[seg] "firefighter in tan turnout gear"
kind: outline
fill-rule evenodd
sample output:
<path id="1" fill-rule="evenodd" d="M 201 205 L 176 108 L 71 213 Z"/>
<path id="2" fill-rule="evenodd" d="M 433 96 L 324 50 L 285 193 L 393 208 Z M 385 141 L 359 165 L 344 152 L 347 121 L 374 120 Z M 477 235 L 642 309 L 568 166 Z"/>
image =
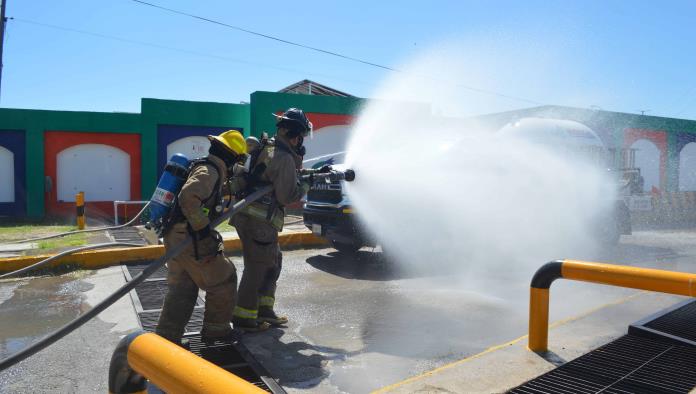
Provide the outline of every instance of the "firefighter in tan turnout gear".
<path id="1" fill-rule="evenodd" d="M 249 190 L 272 183 L 274 189 L 273 193 L 258 201 L 251 204 L 229 221 L 235 227 L 242 243 L 244 263 L 244 271 L 240 282 L 237 304 L 234 309 L 233 318 L 234 327 L 249 332 L 263 331 L 271 325 L 281 325 L 287 323 L 287 317 L 277 315 L 274 310 L 276 285 L 282 266 L 282 255 L 278 242 L 278 233 L 282 230 L 284 219 L 284 206 L 300 200 L 310 187 L 308 183 L 301 183 L 298 177 L 298 171 L 301 167 L 304 154 L 303 139 L 311 132 L 312 126 L 302 110 L 290 108 L 281 115 L 275 115 L 277 120 L 277 134 L 272 140 L 264 139 L 257 145 L 256 141 L 247 140 L 248 146 L 258 146 L 255 152 L 250 152 L 252 165 L 248 181 Z"/>
<path id="2" fill-rule="evenodd" d="M 228 178 L 236 164 L 246 160 L 246 144 L 242 135 L 237 131 L 230 130 L 217 136 L 208 136 L 211 144 L 207 158 L 193 160 L 188 177 L 179 194 L 175 205 L 163 229 L 165 250 L 184 241 L 189 234 L 194 242 L 180 254 L 168 262 L 168 290 L 156 331 L 159 335 L 179 344 L 197 299 L 199 288 L 206 292 L 204 319 L 201 334 L 204 340 L 223 339 L 232 336 L 230 321 L 236 297 L 237 274 L 233 263 L 223 255 L 222 236 L 211 227 L 211 222 L 221 215 L 227 204 L 225 196 L 229 197 Z"/>

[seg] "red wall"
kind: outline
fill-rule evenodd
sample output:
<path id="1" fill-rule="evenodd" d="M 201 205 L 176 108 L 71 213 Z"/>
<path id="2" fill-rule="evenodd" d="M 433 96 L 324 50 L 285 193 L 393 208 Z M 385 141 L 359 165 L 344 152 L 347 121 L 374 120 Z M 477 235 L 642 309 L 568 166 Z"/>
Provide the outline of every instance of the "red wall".
<path id="1" fill-rule="evenodd" d="M 353 115 L 337 114 L 310 113 L 309 113 L 307 115 L 308 119 L 312 122 L 314 130 L 318 130 L 322 128 L 322 127 L 340 125 L 349 125 L 353 123 L 355 117 Z"/>
<path id="2" fill-rule="evenodd" d="M 68 216 L 75 215 L 75 202 L 57 202 L 57 155 L 62 151 L 73 146 L 83 144 L 100 144 L 107 145 L 121 149 L 130 155 L 130 200 L 137 200 L 141 199 L 141 143 L 139 134 L 115 133 L 93 133 L 62 131 L 45 131 L 45 175 L 51 177 L 53 181 L 53 186 L 50 191 L 46 192 L 46 213 L 53 215 Z M 113 201 L 108 202 L 86 202 L 85 207 L 88 216 L 100 216 L 113 217 Z"/>

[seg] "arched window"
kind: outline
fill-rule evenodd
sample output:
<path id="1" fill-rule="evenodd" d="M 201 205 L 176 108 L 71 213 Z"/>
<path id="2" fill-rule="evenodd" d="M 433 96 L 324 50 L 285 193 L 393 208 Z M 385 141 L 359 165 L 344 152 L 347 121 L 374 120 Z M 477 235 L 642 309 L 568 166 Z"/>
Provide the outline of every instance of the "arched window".
<path id="1" fill-rule="evenodd" d="M 172 142 L 167 145 L 167 160 L 177 153 L 184 154 L 189 160 L 206 156 L 210 147 L 210 143 L 207 137 L 201 136 L 190 136 L 188 137 L 181 138 Z"/>
<path id="2" fill-rule="evenodd" d="M 57 154 L 57 197 L 59 201 L 69 202 L 75 200 L 75 194 L 84 190 L 86 201 L 101 201 L 130 200 L 130 155 L 122 150 L 108 145 L 100 144 L 79 144 L 66 149 Z"/>
<path id="3" fill-rule="evenodd" d="M 0 203 L 15 202 L 15 182 L 14 153 L 0 145 L 0 186 Z"/>
<path id="4" fill-rule="evenodd" d="M 314 131 L 312 139 L 306 138 L 304 142 L 307 152 L 304 158 L 305 162 L 304 167 L 311 167 L 316 164 L 332 158 L 335 164 L 343 163 L 346 155 L 342 153 L 347 149 L 347 142 L 350 135 L 351 125 L 333 125 L 331 126 L 326 126 Z"/>
<path id="5" fill-rule="evenodd" d="M 646 139 L 639 139 L 633 143 L 630 148 L 636 149 L 636 156 L 635 163 L 636 167 L 640 168 L 641 174 L 644 180 L 644 192 L 650 192 L 653 186 L 659 189 L 660 187 L 660 150 L 654 143 Z"/>
<path id="6" fill-rule="evenodd" d="M 692 142 L 685 145 L 682 149 L 679 155 L 679 191 L 696 191 L 696 142 Z"/>

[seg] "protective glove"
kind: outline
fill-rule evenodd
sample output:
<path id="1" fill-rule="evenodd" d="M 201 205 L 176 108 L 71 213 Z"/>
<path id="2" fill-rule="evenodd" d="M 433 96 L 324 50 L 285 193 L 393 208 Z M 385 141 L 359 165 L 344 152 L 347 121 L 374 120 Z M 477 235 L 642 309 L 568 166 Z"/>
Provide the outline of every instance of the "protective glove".
<path id="1" fill-rule="evenodd" d="M 331 172 L 332 169 L 330 165 L 325 165 L 315 171 L 317 173 L 327 173 Z"/>
<path id="2" fill-rule="evenodd" d="M 245 194 L 248 184 L 248 182 L 246 178 L 242 176 L 233 176 L 229 181 L 229 186 L 231 194 L 238 196 L 242 196 Z"/>
<path id="3" fill-rule="evenodd" d="M 303 195 L 306 195 L 310 189 L 312 184 L 311 179 L 309 182 L 307 181 L 303 181 L 300 183 L 300 187 Z M 311 178 L 311 176 L 309 177 Z"/>

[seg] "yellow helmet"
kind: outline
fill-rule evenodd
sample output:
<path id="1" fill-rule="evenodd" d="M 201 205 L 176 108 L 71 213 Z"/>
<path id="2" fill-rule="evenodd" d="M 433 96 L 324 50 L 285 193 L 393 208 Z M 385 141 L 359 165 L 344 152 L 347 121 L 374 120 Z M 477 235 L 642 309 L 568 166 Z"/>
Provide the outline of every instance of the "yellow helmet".
<path id="1" fill-rule="evenodd" d="M 237 155 L 243 155 L 247 154 L 247 146 L 246 142 L 244 138 L 240 132 L 236 130 L 229 130 L 222 133 L 218 136 L 209 135 L 208 138 L 211 142 L 215 140 L 219 142 L 232 152 Z"/>

